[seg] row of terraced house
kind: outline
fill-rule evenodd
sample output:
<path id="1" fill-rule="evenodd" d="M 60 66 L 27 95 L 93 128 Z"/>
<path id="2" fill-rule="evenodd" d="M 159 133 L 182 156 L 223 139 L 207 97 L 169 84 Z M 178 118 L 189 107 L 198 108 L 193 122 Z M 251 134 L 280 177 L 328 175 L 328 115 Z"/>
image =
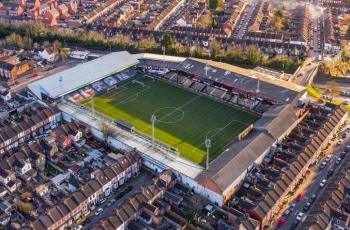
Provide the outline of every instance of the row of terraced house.
<path id="1" fill-rule="evenodd" d="M 31 223 L 32 229 L 39 230 L 43 230 L 64 229 L 70 226 L 89 214 L 91 209 L 102 199 L 109 196 L 111 192 L 139 173 L 142 164 L 142 160 L 139 154 L 135 151 L 127 154 L 117 159 L 115 163 L 104 169 L 93 173 L 92 177 L 93 179 L 81 187 L 69 197 L 64 199 L 62 202 L 49 209 L 46 214 L 39 216 L 38 219 Z"/>

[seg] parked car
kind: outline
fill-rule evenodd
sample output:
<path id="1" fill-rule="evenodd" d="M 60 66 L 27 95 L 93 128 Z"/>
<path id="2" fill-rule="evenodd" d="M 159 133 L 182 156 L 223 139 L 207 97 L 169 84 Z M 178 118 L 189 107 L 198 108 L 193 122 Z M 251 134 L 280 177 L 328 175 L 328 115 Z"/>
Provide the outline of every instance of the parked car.
<path id="1" fill-rule="evenodd" d="M 318 168 L 323 169 L 325 168 L 327 164 L 326 161 L 324 161 L 319 165 L 321 166 Z"/>
<path id="2" fill-rule="evenodd" d="M 332 168 L 328 170 L 327 175 L 328 178 L 332 176 L 334 173 L 334 169 Z"/>
<path id="3" fill-rule="evenodd" d="M 102 198 L 99 202 L 100 204 L 104 204 L 102 203 L 106 202 L 106 198 Z"/>
<path id="4" fill-rule="evenodd" d="M 304 213 L 308 211 L 311 206 L 311 203 L 309 202 L 308 201 L 304 207 L 303 206 L 303 211 Z"/>
<path id="5" fill-rule="evenodd" d="M 331 155 L 327 155 L 325 158 L 326 163 L 327 162 L 330 161 L 331 157 Z"/>
<path id="6" fill-rule="evenodd" d="M 344 141 L 344 139 L 339 139 L 337 143 L 339 145 L 343 143 Z"/>
<path id="7" fill-rule="evenodd" d="M 316 199 L 317 195 L 316 194 L 312 194 L 309 199 L 308 202 L 313 203 Z"/>
<path id="8" fill-rule="evenodd" d="M 324 179 L 320 182 L 320 186 L 321 188 L 325 186 L 327 181 L 328 180 Z"/>
<path id="9" fill-rule="evenodd" d="M 304 213 L 303 212 L 299 212 L 296 217 L 296 220 L 301 221 L 304 216 Z"/>
<path id="10" fill-rule="evenodd" d="M 336 165 L 339 165 L 341 162 L 342 158 L 340 157 L 339 156 L 335 162 Z"/>
<path id="11" fill-rule="evenodd" d="M 289 217 L 292 211 L 289 209 L 288 209 L 283 213 L 283 217 L 286 219 Z"/>
<path id="12" fill-rule="evenodd" d="M 95 213 L 95 216 L 97 216 L 101 213 L 103 212 L 103 208 L 99 208 Z"/>
<path id="13" fill-rule="evenodd" d="M 295 230 L 297 227 L 299 223 L 298 219 L 297 221 L 296 219 L 291 225 L 289 229 L 290 230 Z"/>

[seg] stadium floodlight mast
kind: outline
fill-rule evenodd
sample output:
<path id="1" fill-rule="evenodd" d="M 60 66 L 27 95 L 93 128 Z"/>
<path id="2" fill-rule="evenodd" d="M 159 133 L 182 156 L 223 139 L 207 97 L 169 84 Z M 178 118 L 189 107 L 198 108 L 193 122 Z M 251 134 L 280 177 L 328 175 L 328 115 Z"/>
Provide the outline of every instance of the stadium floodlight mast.
<path id="1" fill-rule="evenodd" d="M 166 49 L 164 45 L 162 46 L 163 56 L 163 64 L 164 66 L 163 67 L 165 68 L 165 55 Z"/>
<path id="2" fill-rule="evenodd" d="M 211 146 L 211 139 L 207 137 L 206 137 L 205 141 L 205 145 L 207 150 L 206 157 L 206 170 L 208 170 L 209 166 L 209 150 Z"/>
<path id="3" fill-rule="evenodd" d="M 62 80 L 63 82 L 62 76 L 59 76 L 59 82 L 60 92 L 62 96 L 61 95 L 61 100 L 63 100 L 64 96 L 63 97 L 62 86 Z"/>
<path id="4" fill-rule="evenodd" d="M 152 130 L 152 144 L 154 148 L 155 145 L 155 124 L 157 119 L 155 115 L 156 114 L 152 114 L 151 118 Z"/>
<path id="5" fill-rule="evenodd" d="M 93 115 L 94 118 L 95 116 L 95 110 L 94 95 L 94 91 L 92 88 L 92 96 L 91 103 Z"/>

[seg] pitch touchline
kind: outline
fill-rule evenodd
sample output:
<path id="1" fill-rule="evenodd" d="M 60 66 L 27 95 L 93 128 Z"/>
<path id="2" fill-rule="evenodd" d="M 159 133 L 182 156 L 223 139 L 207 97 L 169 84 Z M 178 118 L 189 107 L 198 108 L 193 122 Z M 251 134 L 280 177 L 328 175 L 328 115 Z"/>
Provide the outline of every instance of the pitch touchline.
<path id="1" fill-rule="evenodd" d="M 248 124 L 235 119 L 232 120 L 224 126 L 219 128 L 214 128 L 216 129 L 209 130 L 206 137 L 208 137 L 208 134 L 210 132 L 214 130 L 219 130 L 215 132 L 214 133 L 214 134 L 210 136 L 209 137 L 210 139 L 214 137 L 221 132 L 226 128 L 233 122 L 242 123 L 240 124 L 248 125 Z M 203 142 L 194 149 L 191 151 L 193 152 L 199 149 L 199 147 L 203 145 L 205 143 Z"/>

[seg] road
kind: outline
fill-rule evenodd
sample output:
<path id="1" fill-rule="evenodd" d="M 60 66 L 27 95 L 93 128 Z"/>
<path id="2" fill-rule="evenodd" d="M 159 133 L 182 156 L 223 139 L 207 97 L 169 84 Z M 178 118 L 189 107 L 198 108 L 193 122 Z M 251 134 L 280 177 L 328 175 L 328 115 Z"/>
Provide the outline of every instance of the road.
<path id="1" fill-rule="evenodd" d="M 298 84 L 302 86 L 306 86 L 310 83 L 312 83 L 313 79 L 317 73 L 318 72 L 319 62 L 317 61 L 312 61 L 312 59 L 307 59 L 296 73 L 294 73 L 292 81 L 297 84 Z"/>
<path id="2" fill-rule="evenodd" d="M 327 179 L 327 182 L 331 180 L 332 178 L 339 170 L 344 161 L 350 158 L 349 154 L 341 161 L 340 165 L 336 165 L 335 162 L 340 155 L 343 150 L 346 146 L 346 145 L 350 144 L 350 140 L 348 137 L 345 142 L 340 145 L 334 146 L 331 156 L 331 158 L 324 169 L 319 168 L 321 161 L 310 170 L 315 171 L 316 175 L 311 179 L 310 183 L 304 191 L 304 197 L 301 201 L 297 202 L 298 201 L 293 201 L 296 205 L 294 209 L 289 216 L 287 220 L 281 229 L 290 229 L 291 226 L 299 212 L 303 212 L 302 210 L 308 201 L 308 198 L 313 194 L 319 196 L 324 187 L 322 188 L 320 187 L 320 183 L 323 179 Z M 333 167 L 334 172 L 331 176 L 327 178 L 328 171 Z M 306 219 L 307 211 L 302 220 L 302 221 Z M 297 226 L 301 226 L 300 222 Z M 313 207 L 311 206 L 309 210 Z"/>
<path id="3" fill-rule="evenodd" d="M 235 32 L 234 38 L 235 37 L 239 39 L 242 39 L 248 29 L 248 27 L 251 17 L 253 17 L 253 13 L 259 1 L 250 1 L 249 6 L 248 4 L 244 11 L 243 16 L 240 20 L 240 23 L 242 23 L 238 25 L 237 30 L 239 32 Z"/>
<path id="4" fill-rule="evenodd" d="M 93 211 L 87 219 L 89 219 L 88 224 L 84 225 L 84 222 L 82 225 L 84 226 L 83 229 L 91 229 L 98 224 L 100 220 L 105 219 L 112 215 L 114 209 L 121 205 L 130 197 L 138 191 L 139 191 L 140 187 L 146 184 L 151 181 L 151 177 L 152 177 L 149 173 L 141 172 L 141 174 L 134 178 L 132 178 L 125 184 L 118 189 L 116 193 L 112 193 L 108 198 L 106 202 L 100 206 L 96 207 L 95 211 L 96 210 L 101 207 L 105 210 L 100 214 L 101 215 L 95 216 Z M 119 199 L 116 198 L 120 192 L 124 189 L 128 187 L 129 186 L 133 186 L 133 189 L 129 192 Z M 109 200 L 113 199 L 115 197 L 116 201 L 114 204 L 109 207 L 106 206 Z"/>

